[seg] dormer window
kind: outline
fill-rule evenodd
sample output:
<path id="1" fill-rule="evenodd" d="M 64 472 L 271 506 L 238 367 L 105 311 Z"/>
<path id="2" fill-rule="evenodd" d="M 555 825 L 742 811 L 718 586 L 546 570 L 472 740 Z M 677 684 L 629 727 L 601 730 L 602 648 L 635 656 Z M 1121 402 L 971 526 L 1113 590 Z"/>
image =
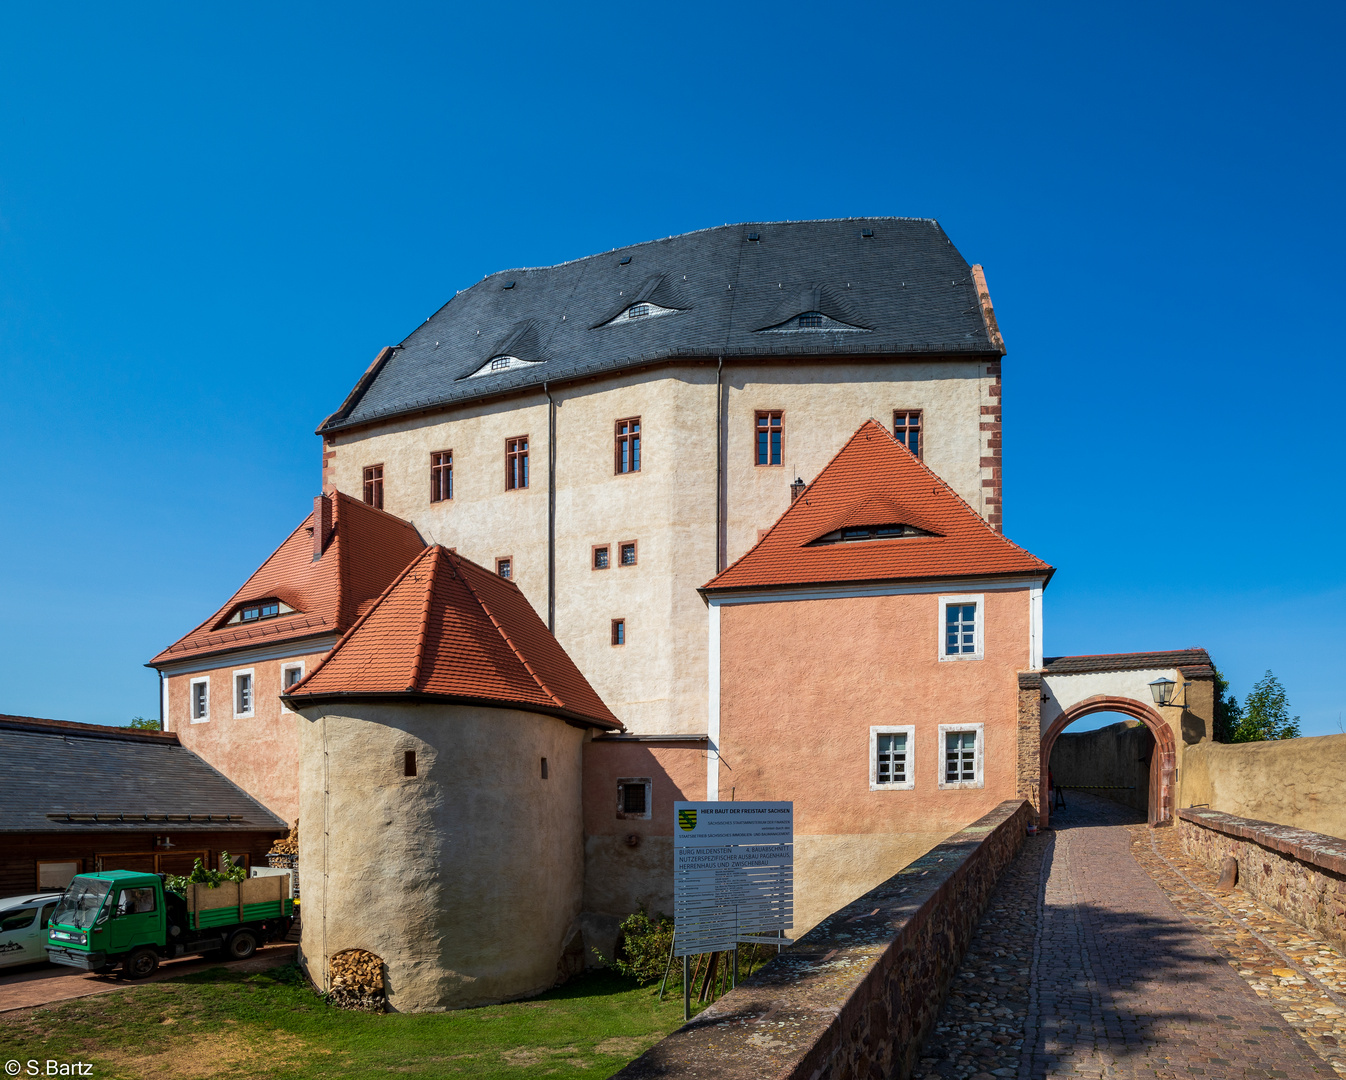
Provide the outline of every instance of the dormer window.
<path id="1" fill-rule="evenodd" d="M 928 537 L 938 535 L 905 523 L 892 523 L 875 525 L 849 527 L 832 531 L 810 542 L 817 545 L 915 537 Z"/>
<path id="2" fill-rule="evenodd" d="M 246 624 L 277 617 L 296 612 L 295 608 L 275 598 L 270 598 L 246 603 L 237 609 L 228 621 L 228 624 Z"/>
<path id="3" fill-rule="evenodd" d="M 472 373 L 471 377 L 487 376 L 525 367 L 538 365 L 544 361 L 529 361 L 510 354 L 502 354 L 492 358 L 478 370 Z"/>
<path id="4" fill-rule="evenodd" d="M 804 329 L 823 328 L 825 316 L 820 312 L 813 311 L 802 313 L 798 316 L 798 324 L 799 328 Z"/>
<path id="5" fill-rule="evenodd" d="M 863 327 L 852 325 L 829 316 L 818 310 L 807 310 L 781 323 L 764 328 L 757 332 L 768 333 L 818 332 L 869 332 Z"/>
<path id="6" fill-rule="evenodd" d="M 650 301 L 642 301 L 631 304 L 617 315 L 601 325 L 610 326 L 634 321 L 679 313 L 680 309 L 665 307 Z"/>

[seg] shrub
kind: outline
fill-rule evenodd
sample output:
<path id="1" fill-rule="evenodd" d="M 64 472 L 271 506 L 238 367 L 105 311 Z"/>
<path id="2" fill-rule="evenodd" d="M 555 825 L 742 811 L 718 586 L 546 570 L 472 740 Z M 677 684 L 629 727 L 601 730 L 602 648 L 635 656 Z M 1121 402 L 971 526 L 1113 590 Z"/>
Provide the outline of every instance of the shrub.
<path id="1" fill-rule="evenodd" d="M 204 883 L 210 888 L 215 888 L 225 881 L 244 881 L 247 874 L 243 867 L 233 865 L 228 852 L 221 852 L 221 861 L 230 868 L 224 871 L 207 869 L 199 857 L 195 860 L 193 868 L 188 875 L 165 875 L 165 887 L 180 894 L 185 894 L 188 886 L 194 883 Z"/>
<path id="2" fill-rule="evenodd" d="M 662 978 L 667 964 L 674 931 L 674 921 L 662 915 L 651 916 L 642 908 L 626 918 L 620 925 L 622 937 L 615 957 L 610 960 L 594 950 L 596 954 L 621 974 L 646 983 Z"/>

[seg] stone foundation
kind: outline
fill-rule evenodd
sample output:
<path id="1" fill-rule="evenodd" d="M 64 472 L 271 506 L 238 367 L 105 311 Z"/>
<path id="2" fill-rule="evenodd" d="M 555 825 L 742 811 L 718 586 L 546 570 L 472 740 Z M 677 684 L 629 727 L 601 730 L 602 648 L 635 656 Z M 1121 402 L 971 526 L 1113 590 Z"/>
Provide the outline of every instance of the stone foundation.
<path id="1" fill-rule="evenodd" d="M 861 1077 L 908 1077 L 999 877 L 1021 846 L 1034 811 L 1026 801 L 1010 800 L 940 844 L 876 888 L 828 917 L 797 943 L 696 1018 L 615 1075 L 614 1080 L 661 1080 L 713 1076 L 730 1080 L 769 1076 L 794 1080 L 824 1080 Z"/>
<path id="2" fill-rule="evenodd" d="M 1193 859 L 1217 872 L 1224 857 L 1233 856 L 1238 862 L 1238 884 L 1251 895 L 1274 908 L 1287 918 L 1329 939 L 1337 948 L 1346 950 L 1346 841 L 1322 834 L 1202 809 L 1178 810 L 1180 834 L 1184 851 Z"/>

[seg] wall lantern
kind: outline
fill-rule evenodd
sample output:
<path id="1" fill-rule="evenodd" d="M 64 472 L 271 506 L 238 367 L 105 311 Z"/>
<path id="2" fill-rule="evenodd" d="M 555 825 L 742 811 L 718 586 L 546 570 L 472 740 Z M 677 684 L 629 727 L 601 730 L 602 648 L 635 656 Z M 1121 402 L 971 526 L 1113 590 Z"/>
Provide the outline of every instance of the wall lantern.
<path id="1" fill-rule="evenodd" d="M 802 478 L 797 477 L 795 481 L 791 483 L 790 487 L 791 493 L 791 503 L 797 500 L 804 492 L 806 485 Z"/>
<path id="2" fill-rule="evenodd" d="M 1178 703 L 1173 700 L 1177 682 L 1162 676 L 1148 684 L 1155 703 L 1161 706 L 1179 705 L 1185 709 L 1185 703 Z M 1184 690 L 1190 683 L 1184 682 Z"/>

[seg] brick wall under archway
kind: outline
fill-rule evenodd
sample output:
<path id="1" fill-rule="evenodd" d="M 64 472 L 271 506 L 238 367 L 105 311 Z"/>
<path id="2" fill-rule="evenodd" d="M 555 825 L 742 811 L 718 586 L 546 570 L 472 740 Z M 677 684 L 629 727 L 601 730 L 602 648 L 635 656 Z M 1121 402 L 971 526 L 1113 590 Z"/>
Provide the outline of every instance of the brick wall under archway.
<path id="1" fill-rule="evenodd" d="M 1151 764 L 1148 821 L 1151 826 L 1171 824 L 1174 817 L 1176 768 L 1176 743 L 1172 728 L 1157 711 L 1145 703 L 1132 698 L 1103 695 L 1096 695 L 1072 705 L 1056 718 L 1041 738 L 1040 775 L 1045 780 L 1048 775 L 1051 754 L 1058 736 L 1073 722 L 1091 714 L 1102 712 L 1122 713 L 1144 723 L 1155 738 L 1155 753 Z M 1050 823 L 1050 800 L 1046 800 L 1045 795 L 1041 801 L 1040 820 L 1044 827 Z"/>

